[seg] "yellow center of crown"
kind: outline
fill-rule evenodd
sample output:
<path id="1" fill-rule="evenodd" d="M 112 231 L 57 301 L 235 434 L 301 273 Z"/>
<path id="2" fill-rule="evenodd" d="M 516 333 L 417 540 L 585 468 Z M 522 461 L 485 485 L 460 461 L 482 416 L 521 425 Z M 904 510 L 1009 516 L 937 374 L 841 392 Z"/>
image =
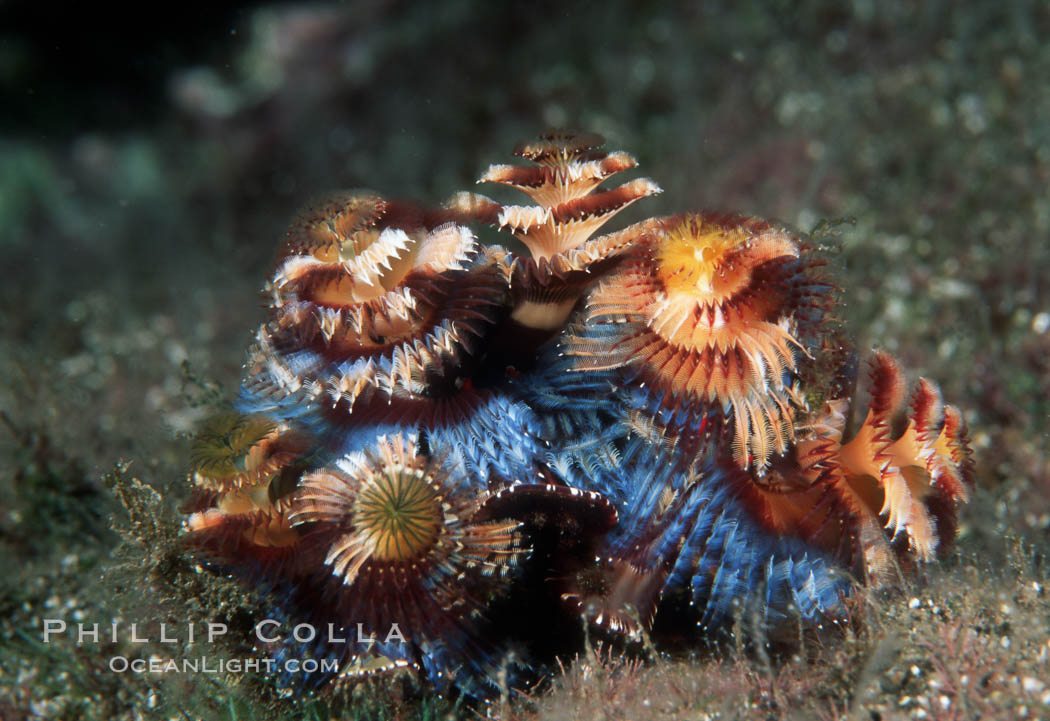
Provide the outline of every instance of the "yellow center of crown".
<path id="1" fill-rule="evenodd" d="M 657 251 L 657 272 L 669 294 L 684 293 L 691 295 L 701 302 L 716 302 L 725 298 L 748 282 L 749 268 L 731 263 L 734 252 L 746 246 L 748 235 L 741 229 L 727 229 L 704 221 L 699 216 L 689 215 L 680 223 L 667 232 Z"/>
<path id="2" fill-rule="evenodd" d="M 439 497 L 422 472 L 410 468 L 394 467 L 377 474 L 361 492 L 354 515 L 354 524 L 372 545 L 372 557 L 383 561 L 402 561 L 420 557 L 436 543 L 444 518 Z"/>

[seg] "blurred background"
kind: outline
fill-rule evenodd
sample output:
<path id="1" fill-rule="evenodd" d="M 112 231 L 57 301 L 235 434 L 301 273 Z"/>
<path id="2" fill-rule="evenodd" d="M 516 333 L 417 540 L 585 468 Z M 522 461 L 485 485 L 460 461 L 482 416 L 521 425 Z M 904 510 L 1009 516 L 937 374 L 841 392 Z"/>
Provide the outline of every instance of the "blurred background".
<path id="1" fill-rule="evenodd" d="M 938 380 L 948 400 L 964 409 L 978 453 L 979 491 L 966 532 L 982 539 L 1015 533 L 1044 549 L 1050 532 L 1050 238 L 1050 5 L 1038 0 L 975 3 L 854 0 L 850 2 L 507 2 L 362 0 L 342 3 L 200 5 L 126 11 L 90 4 L 0 3 L 0 416 L 0 561 L 9 567 L 0 606 L 30 625 L 36 605 L 101 592 L 95 580 L 115 540 L 107 528 L 113 505 L 99 477 L 120 458 L 148 483 L 179 499 L 191 429 L 202 411 L 187 400 L 187 388 L 203 383 L 235 388 L 249 340 L 265 314 L 260 290 L 285 223 L 311 197 L 337 188 L 364 188 L 435 203 L 472 184 L 489 163 L 508 162 L 514 144 L 555 126 L 602 133 L 612 148 L 630 151 L 665 193 L 632 207 L 622 220 L 713 207 L 775 218 L 808 232 L 824 220 L 843 221 L 823 240 L 843 292 L 844 312 L 862 348 L 887 347 L 910 372 Z"/>

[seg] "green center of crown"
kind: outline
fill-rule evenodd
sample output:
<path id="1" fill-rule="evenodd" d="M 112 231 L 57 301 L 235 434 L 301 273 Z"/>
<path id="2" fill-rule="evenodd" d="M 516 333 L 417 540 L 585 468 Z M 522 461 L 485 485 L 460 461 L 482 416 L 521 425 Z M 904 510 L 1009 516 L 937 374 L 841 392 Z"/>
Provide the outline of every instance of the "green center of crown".
<path id="1" fill-rule="evenodd" d="M 373 477 L 368 485 L 361 492 L 355 514 L 355 526 L 367 536 L 373 547 L 372 556 L 378 560 L 403 561 L 420 557 L 436 543 L 444 518 L 439 497 L 422 472 L 409 468 L 389 468 Z"/>

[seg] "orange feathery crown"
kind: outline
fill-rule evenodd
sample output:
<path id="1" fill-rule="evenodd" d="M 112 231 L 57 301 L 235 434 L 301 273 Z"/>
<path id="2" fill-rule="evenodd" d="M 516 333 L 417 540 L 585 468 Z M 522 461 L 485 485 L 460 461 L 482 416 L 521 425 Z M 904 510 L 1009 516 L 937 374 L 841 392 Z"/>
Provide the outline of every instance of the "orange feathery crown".
<path id="1" fill-rule="evenodd" d="M 739 465 L 764 470 L 773 454 L 783 454 L 792 442 L 795 409 L 803 404 L 792 380 L 798 370 L 796 356 L 804 353 L 796 311 L 812 302 L 812 281 L 805 276 L 809 264 L 802 241 L 785 230 L 757 219 L 723 214 L 701 213 L 667 218 L 622 267 L 596 286 L 587 300 L 585 323 L 629 323 L 632 329 L 612 345 L 569 338 L 567 352 L 580 358 L 580 368 L 607 368 L 632 363 L 638 366 L 641 378 L 662 406 L 719 409 L 734 425 L 733 453 Z"/>
<path id="2" fill-rule="evenodd" d="M 901 538 L 908 542 L 896 546 L 900 562 L 914 556 L 923 561 L 931 560 L 936 550 L 944 551 L 956 534 L 958 505 L 967 501 L 973 480 L 972 459 L 966 428 L 958 409 L 944 405 L 936 385 L 920 378 L 911 397 L 910 412 L 905 416 L 906 386 L 899 366 L 889 355 L 879 352 L 871 360 L 871 403 L 863 422 L 850 440 L 844 440 L 848 401 L 830 401 L 824 411 L 801 432 L 794 454 L 804 480 L 831 489 L 849 518 L 848 531 L 855 540 L 855 552 L 867 576 L 884 581 L 893 568 L 890 541 Z"/>
<path id="3" fill-rule="evenodd" d="M 198 490 L 192 503 L 193 511 L 185 523 L 195 543 L 222 556 L 237 552 L 263 561 L 287 558 L 287 550 L 299 541 L 287 518 L 289 503 L 287 496 L 296 481 L 286 482 L 285 473 L 297 476 L 296 464 L 312 450 L 312 441 L 305 435 L 260 415 L 223 411 L 206 420 L 194 440 L 192 452 L 192 479 Z"/>
<path id="4" fill-rule="evenodd" d="M 645 228 L 637 225 L 616 233 L 592 237 L 606 222 L 635 201 L 662 191 L 653 181 L 643 177 L 611 189 L 600 190 L 599 186 L 612 175 L 635 167 L 638 161 L 624 152 L 605 153 L 600 149 L 604 142 L 599 136 L 552 132 L 537 141 L 517 146 L 514 154 L 533 162 L 534 166 L 492 165 L 477 182 L 491 182 L 510 186 L 528 195 L 537 206 L 503 205 L 479 194 L 461 193 L 449 205 L 454 212 L 485 222 L 511 233 L 527 247 L 532 258 L 516 258 L 512 264 L 511 281 L 515 305 L 512 317 L 524 326 L 545 329 L 560 327 L 590 279 L 588 274 L 595 265 L 626 250 Z"/>
<path id="5" fill-rule="evenodd" d="M 282 257 L 272 283 L 272 320 L 260 329 L 250 360 L 246 390 L 257 398 L 303 396 L 303 405 L 326 399 L 331 406 L 341 402 L 350 409 L 360 396 L 378 393 L 412 398 L 427 395 L 432 384 L 456 369 L 503 307 L 507 283 L 494 255 L 483 250 L 467 228 L 378 196 L 344 193 L 308 210 L 288 229 Z"/>
<path id="6" fill-rule="evenodd" d="M 468 585 L 486 577 L 501 578 L 523 553 L 519 531 L 520 523 L 511 520 L 477 521 L 490 494 L 465 482 L 460 469 L 444 469 L 440 462 L 420 455 L 414 440 L 399 435 L 381 438 L 367 453 L 347 455 L 333 466 L 307 474 L 294 497 L 291 518 L 294 525 L 309 524 L 312 540 L 326 547 L 325 560 L 345 608 L 359 609 L 355 615 L 373 629 L 393 620 L 420 629 L 436 623 L 435 614 L 471 615 L 479 609 Z M 398 608 L 404 617 L 389 617 Z"/>

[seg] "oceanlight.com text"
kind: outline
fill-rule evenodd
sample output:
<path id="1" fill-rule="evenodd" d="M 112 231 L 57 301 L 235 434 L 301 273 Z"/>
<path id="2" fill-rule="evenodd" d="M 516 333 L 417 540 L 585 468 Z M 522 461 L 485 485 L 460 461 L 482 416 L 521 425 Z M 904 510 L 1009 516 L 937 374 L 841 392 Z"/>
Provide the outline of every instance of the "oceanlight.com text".
<path id="1" fill-rule="evenodd" d="M 138 658 L 130 659 L 124 656 L 114 656 L 109 659 L 109 669 L 115 673 L 154 674 L 177 673 L 229 674 L 252 673 L 272 673 L 276 671 L 293 674 L 322 672 L 331 673 L 338 671 L 338 661 L 331 659 L 286 659 L 280 662 L 271 658 L 251 658 L 211 659 L 204 657 L 177 660 L 154 657 L 147 659 Z"/>

